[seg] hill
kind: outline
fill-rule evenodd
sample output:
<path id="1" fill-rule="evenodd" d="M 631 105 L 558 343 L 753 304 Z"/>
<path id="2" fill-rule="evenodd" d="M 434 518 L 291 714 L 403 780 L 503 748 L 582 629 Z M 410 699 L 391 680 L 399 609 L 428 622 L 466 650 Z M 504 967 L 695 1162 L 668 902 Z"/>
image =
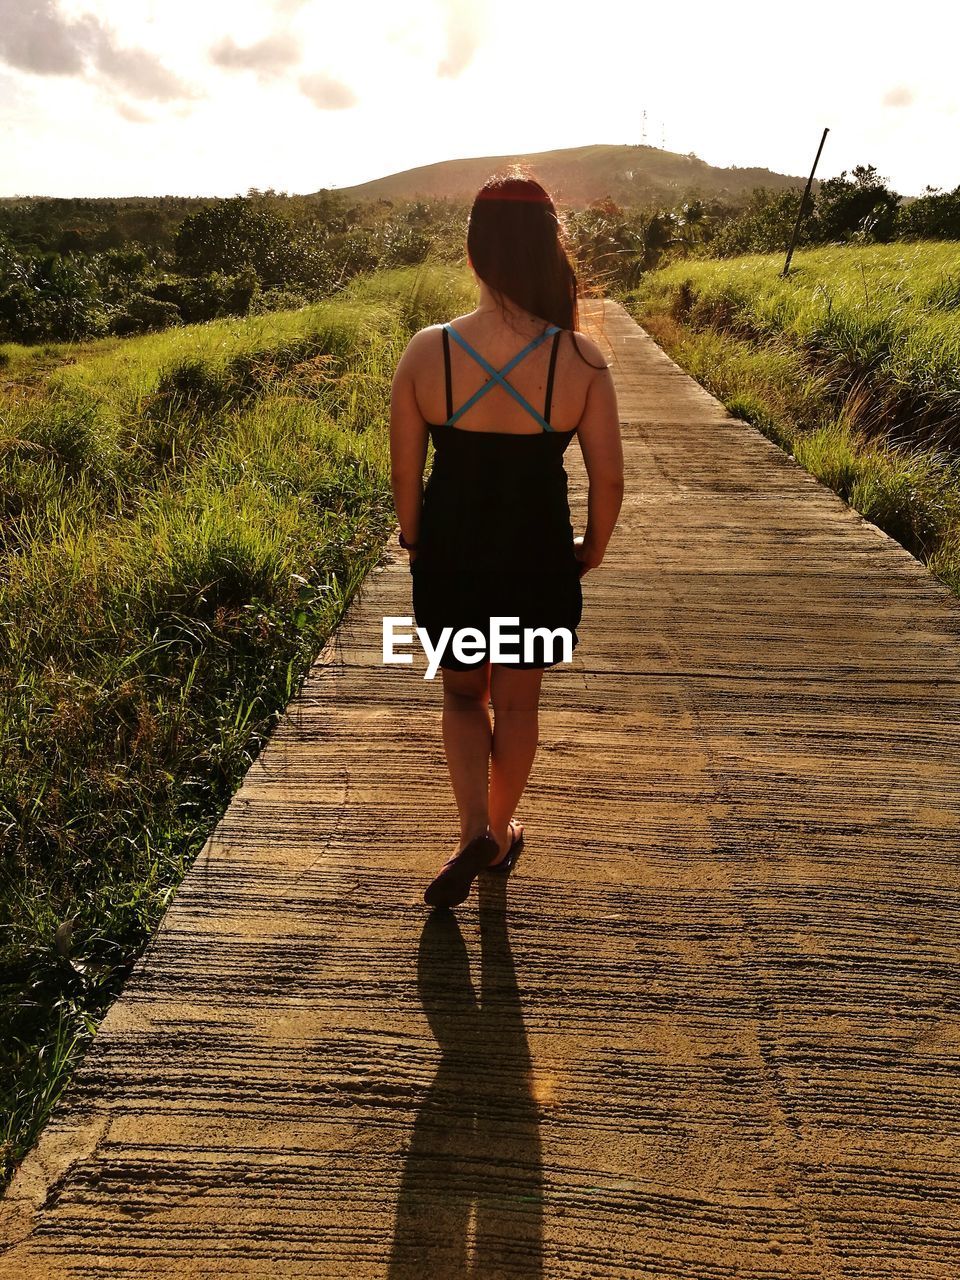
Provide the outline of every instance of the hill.
<path id="1" fill-rule="evenodd" d="M 382 177 L 337 190 L 353 200 L 381 199 L 394 200 L 422 197 L 438 197 L 470 201 L 484 181 L 495 171 L 517 163 L 528 165 L 555 197 L 566 205 L 581 206 L 608 196 L 621 205 L 662 199 L 671 203 L 688 194 L 704 197 L 736 197 L 761 186 L 779 190 L 804 185 L 804 178 L 775 173 L 765 168 L 716 168 L 692 154 L 683 155 L 647 145 L 594 145 L 541 152 L 447 160 Z"/>

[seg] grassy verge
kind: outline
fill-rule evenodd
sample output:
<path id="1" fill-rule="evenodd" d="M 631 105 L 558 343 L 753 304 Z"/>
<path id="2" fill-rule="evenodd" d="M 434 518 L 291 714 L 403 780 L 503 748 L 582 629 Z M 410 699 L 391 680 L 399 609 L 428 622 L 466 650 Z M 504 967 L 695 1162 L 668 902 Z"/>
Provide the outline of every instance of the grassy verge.
<path id="1" fill-rule="evenodd" d="M 297 311 L 170 330 L 155 336 L 61 348 L 11 350 L 0 378 L 0 1032 L 0 1181 L 5 1180 L 33 1140 L 179 884 L 380 549 L 392 521 L 387 423 L 392 372 L 411 331 L 474 306 L 476 289 L 466 271 L 428 266 L 358 278 L 333 300 Z"/>
<path id="2" fill-rule="evenodd" d="M 957 245 L 838 247 L 798 255 L 798 272 L 785 281 L 779 278 L 780 258 L 760 257 L 678 264 L 652 275 L 622 299 L 626 306 L 677 362 L 721 400 L 731 412 L 756 426 L 866 517 L 893 536 L 953 590 L 960 593 L 960 305 L 960 288 L 951 290 Z"/>

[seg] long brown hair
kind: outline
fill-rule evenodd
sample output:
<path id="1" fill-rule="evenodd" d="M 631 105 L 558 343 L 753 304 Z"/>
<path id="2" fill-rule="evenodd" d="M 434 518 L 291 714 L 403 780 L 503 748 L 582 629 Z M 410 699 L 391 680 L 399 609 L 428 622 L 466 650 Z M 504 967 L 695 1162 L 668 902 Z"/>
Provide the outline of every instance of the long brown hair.
<path id="1" fill-rule="evenodd" d="M 553 200 L 542 185 L 530 175 L 515 171 L 493 175 L 484 183 L 474 200 L 468 222 L 467 249 L 475 272 L 499 299 L 501 295 L 531 314 L 570 331 L 576 351 L 590 365 L 579 349 L 573 332 L 579 328 L 578 281 L 564 242 L 563 230 Z"/>

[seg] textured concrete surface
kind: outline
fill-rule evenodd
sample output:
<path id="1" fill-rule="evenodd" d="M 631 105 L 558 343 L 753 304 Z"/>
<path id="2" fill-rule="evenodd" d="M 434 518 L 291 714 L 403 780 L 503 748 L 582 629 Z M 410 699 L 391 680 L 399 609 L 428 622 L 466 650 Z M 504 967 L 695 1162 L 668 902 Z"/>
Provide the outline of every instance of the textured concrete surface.
<path id="1" fill-rule="evenodd" d="M 455 828 L 439 736 L 439 683 L 379 661 L 381 615 L 409 612 L 409 572 L 398 559 L 370 578 L 334 646 L 322 658 L 193 867 L 61 1106 L 2 1203 L 0 1277 L 37 1277 L 558 1278 L 952 1280 L 960 1273 L 960 1173 L 957 958 L 960 761 L 960 609 L 923 568 L 683 375 L 614 303 L 594 304 L 590 322 L 615 364 L 625 435 L 629 487 L 619 531 L 604 568 L 589 577 L 577 660 L 546 675 L 541 752 L 525 803 L 527 846 L 508 885 L 483 880 L 463 908 L 428 918 L 420 893 L 453 844 Z M 575 443 L 567 456 L 581 513 L 584 481 Z"/>

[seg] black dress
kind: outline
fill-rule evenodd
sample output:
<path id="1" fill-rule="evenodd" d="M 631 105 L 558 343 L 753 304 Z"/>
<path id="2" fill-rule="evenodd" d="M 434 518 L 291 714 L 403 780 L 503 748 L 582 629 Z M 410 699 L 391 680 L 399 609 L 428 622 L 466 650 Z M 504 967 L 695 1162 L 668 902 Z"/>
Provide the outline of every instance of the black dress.
<path id="1" fill-rule="evenodd" d="M 520 642 L 505 647 L 517 652 L 516 660 L 503 659 L 501 665 L 522 668 L 545 668 L 563 660 L 563 645 L 533 635 L 526 650 L 522 638 L 526 629 L 568 630 L 575 647 L 582 606 L 579 564 L 574 554 L 563 453 L 576 431 L 558 432 L 548 425 L 557 346 L 562 331 L 552 324 L 498 372 L 449 325 L 443 326 L 448 422 L 428 425 L 435 452 L 432 469 L 425 487 L 417 553 L 411 564 L 414 617 L 436 647 L 444 629 L 474 628 L 484 635 L 486 650 L 470 662 L 457 657 L 449 640 L 439 666 L 454 670 L 468 670 L 490 656 L 490 618 L 518 619 L 505 629 L 520 636 Z M 537 435 L 465 430 L 452 423 L 497 381 L 539 421 L 543 429 Z M 542 416 L 502 376 L 552 333 L 554 337 Z M 491 379 L 454 414 L 448 335 L 452 335 L 491 375 Z"/>

